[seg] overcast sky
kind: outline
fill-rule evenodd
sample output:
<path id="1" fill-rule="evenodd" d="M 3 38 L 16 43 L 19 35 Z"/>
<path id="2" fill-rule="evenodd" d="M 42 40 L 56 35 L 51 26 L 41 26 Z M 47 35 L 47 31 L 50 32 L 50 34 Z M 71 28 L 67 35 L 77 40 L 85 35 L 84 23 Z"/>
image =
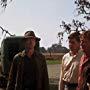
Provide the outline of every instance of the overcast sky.
<path id="1" fill-rule="evenodd" d="M 57 35 L 60 30 L 61 30 L 60 25 L 62 20 L 64 20 L 68 22 L 72 20 L 71 19 L 74 17 L 75 9 L 74 0 L 13 0 L 8 6 L 5 11 L 6 12 L 0 13 L 0 26 L 1 26 L 5 29 L 9 31 L 9 32 L 18 36 L 23 35 L 27 30 L 31 30 L 35 31 L 36 35 L 37 36 L 41 38 L 40 44 L 41 48 L 42 46 L 46 48 L 51 46 L 52 44 L 57 43 L 58 43 L 58 40 Z M 64 40 L 63 46 L 67 46 L 67 44 Z M 0 29 L 0 38 L 2 38 L 1 31 Z M 1 11 L 1 7 L 0 9 Z"/>

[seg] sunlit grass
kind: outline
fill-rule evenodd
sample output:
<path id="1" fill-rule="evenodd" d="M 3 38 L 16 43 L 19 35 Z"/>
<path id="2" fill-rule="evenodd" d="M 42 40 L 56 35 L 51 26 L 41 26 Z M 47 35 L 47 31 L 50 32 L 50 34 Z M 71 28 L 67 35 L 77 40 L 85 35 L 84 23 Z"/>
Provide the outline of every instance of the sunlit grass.
<path id="1" fill-rule="evenodd" d="M 49 64 L 61 64 L 61 60 L 46 60 L 46 63 Z"/>

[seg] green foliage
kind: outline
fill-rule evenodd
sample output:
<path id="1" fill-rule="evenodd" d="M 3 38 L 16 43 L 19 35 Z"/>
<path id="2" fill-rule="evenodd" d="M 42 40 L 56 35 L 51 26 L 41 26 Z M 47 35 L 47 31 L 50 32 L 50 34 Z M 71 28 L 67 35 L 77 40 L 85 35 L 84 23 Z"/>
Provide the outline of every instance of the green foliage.
<path id="1" fill-rule="evenodd" d="M 40 47 L 40 52 L 42 53 L 46 53 L 47 51 L 44 47 Z"/>
<path id="2" fill-rule="evenodd" d="M 47 49 L 47 52 L 52 53 L 50 52 L 55 53 L 65 53 L 69 51 L 67 48 L 62 46 L 63 45 L 56 44 L 52 44 L 52 46 Z"/>
<path id="3" fill-rule="evenodd" d="M 87 21 L 90 20 L 90 0 L 75 0 L 76 8 L 76 9 L 78 13 L 78 15 L 79 15 L 83 14 L 84 18 L 86 18 Z"/>
<path id="4" fill-rule="evenodd" d="M 7 7 L 8 3 L 9 3 L 13 0 L 0 0 L 0 5 L 3 6 L 1 7 L 5 9 Z"/>

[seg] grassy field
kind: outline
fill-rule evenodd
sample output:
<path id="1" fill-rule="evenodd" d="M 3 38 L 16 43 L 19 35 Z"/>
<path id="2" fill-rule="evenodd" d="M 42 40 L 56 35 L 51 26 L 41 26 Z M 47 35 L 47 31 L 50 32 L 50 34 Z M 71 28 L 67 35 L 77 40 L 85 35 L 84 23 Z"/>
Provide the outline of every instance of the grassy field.
<path id="1" fill-rule="evenodd" d="M 46 60 L 46 63 L 49 64 L 61 64 L 61 60 Z"/>

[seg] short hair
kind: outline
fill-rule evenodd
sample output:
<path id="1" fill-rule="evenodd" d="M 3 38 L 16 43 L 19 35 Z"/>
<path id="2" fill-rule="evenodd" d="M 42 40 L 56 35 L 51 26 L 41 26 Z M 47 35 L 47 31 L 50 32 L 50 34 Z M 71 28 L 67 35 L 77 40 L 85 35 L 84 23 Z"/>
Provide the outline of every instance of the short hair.
<path id="1" fill-rule="evenodd" d="M 68 39 L 76 39 L 76 41 L 80 42 L 80 33 L 78 32 L 75 32 L 71 33 L 68 37 Z"/>
<path id="2" fill-rule="evenodd" d="M 84 39 L 83 38 L 90 40 L 90 28 L 88 31 L 84 31 L 81 35 L 80 39 Z"/>

